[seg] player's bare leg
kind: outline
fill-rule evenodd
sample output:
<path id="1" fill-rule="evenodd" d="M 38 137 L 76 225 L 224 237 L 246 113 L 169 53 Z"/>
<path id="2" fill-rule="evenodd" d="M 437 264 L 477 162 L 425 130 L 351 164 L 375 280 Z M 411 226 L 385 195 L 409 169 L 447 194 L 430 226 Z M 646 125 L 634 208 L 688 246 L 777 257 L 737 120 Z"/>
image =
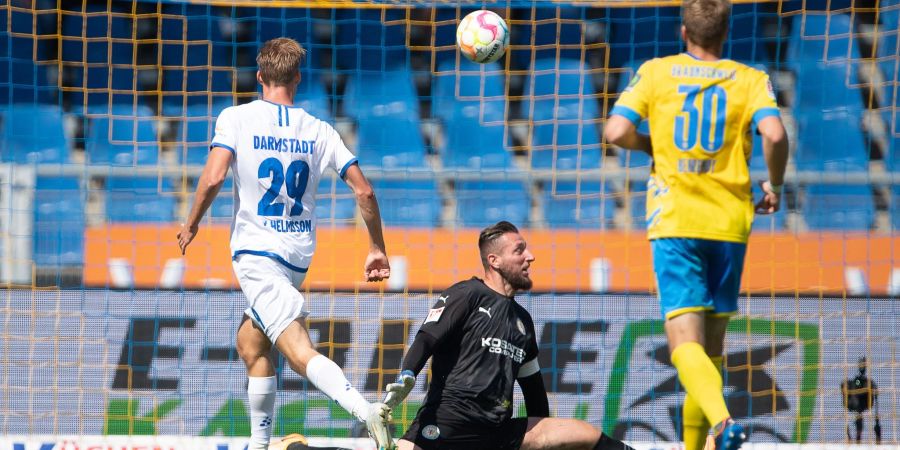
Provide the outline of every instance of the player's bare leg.
<path id="1" fill-rule="evenodd" d="M 601 435 L 600 431 L 584 421 L 574 419 L 554 418 L 528 418 L 528 426 L 520 450 L 579 449 L 592 449 Z"/>
<path id="2" fill-rule="evenodd" d="M 294 320 L 277 339 L 276 347 L 284 356 L 293 370 L 306 378 L 315 386 L 329 397 L 336 401 L 346 410 L 361 421 L 365 422 L 370 435 L 376 442 L 379 449 L 393 450 L 394 446 L 390 433 L 390 409 L 382 403 L 369 403 L 349 382 L 340 368 L 332 361 L 315 350 L 304 324 L 299 320 Z"/>
<path id="3" fill-rule="evenodd" d="M 277 384 L 271 354 L 272 346 L 264 332 L 245 315 L 238 330 L 236 346 L 238 354 L 247 367 L 248 381 L 248 403 L 250 411 L 251 433 L 248 449 L 255 450 L 267 448 L 271 435 Z"/>
<path id="4" fill-rule="evenodd" d="M 422 448 L 418 446 L 411 442 L 404 439 L 402 439 L 397 442 L 397 450 L 423 450 Z"/>

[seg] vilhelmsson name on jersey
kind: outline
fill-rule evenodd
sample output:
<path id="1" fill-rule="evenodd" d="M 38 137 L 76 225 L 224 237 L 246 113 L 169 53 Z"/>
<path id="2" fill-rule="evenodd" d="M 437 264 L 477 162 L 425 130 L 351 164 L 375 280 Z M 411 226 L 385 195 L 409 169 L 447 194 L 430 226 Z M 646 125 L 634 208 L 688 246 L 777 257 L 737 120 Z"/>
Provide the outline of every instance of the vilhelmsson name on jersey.
<path id="1" fill-rule="evenodd" d="M 490 353 L 496 353 L 511 358 L 517 363 L 521 364 L 523 362 L 525 355 L 524 349 L 518 347 L 502 339 L 490 337 L 481 337 L 482 348 L 487 347 Z"/>

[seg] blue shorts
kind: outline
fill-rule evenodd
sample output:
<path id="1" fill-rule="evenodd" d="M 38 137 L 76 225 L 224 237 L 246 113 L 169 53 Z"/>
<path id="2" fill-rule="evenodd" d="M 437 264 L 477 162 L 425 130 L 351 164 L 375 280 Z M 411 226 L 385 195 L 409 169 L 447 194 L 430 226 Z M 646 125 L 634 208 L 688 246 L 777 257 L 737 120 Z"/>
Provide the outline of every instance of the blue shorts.
<path id="1" fill-rule="evenodd" d="M 718 315 L 731 315 L 737 312 L 737 303 L 747 244 L 730 242 L 688 238 L 660 238 L 651 241 L 652 256 L 662 314 L 667 319 L 689 312 L 704 311 Z"/>

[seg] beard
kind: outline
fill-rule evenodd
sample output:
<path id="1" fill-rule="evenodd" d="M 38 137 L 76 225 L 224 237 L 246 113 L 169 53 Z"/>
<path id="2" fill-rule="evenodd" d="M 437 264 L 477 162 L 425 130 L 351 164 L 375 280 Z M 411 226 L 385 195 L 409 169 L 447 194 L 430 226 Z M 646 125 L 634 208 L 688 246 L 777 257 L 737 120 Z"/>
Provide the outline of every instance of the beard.
<path id="1" fill-rule="evenodd" d="M 505 269 L 498 271 L 503 278 L 514 289 L 518 291 L 527 291 L 532 288 L 533 282 L 528 275 L 524 274 L 520 268 L 511 270 Z"/>

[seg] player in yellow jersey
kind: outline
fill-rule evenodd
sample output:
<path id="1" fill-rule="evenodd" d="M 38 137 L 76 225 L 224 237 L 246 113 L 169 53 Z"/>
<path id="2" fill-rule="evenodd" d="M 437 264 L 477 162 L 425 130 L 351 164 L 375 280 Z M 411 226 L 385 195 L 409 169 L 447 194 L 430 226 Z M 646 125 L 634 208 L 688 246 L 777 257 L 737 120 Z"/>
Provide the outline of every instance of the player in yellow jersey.
<path id="1" fill-rule="evenodd" d="M 751 132 L 761 134 L 770 180 L 761 183 L 763 197 L 756 205 L 756 213 L 767 214 L 778 211 L 788 152 L 785 132 L 767 74 L 720 56 L 727 33 L 731 6 L 727 0 L 684 0 L 682 9 L 682 36 L 688 50 L 682 54 L 650 60 L 642 65 L 613 108 L 604 130 L 607 141 L 623 148 L 647 151 L 654 159 L 648 186 L 647 224 L 662 311 L 672 360 L 687 394 L 683 408 L 685 449 L 701 450 L 712 425 L 717 449 L 735 450 L 747 439 L 742 427 L 731 419 L 722 392 L 721 366 L 724 337 L 729 317 L 736 312 L 745 252 L 754 212 L 748 164 L 752 146 Z M 644 118 L 649 122 L 650 136 L 639 134 L 636 127 Z"/>

